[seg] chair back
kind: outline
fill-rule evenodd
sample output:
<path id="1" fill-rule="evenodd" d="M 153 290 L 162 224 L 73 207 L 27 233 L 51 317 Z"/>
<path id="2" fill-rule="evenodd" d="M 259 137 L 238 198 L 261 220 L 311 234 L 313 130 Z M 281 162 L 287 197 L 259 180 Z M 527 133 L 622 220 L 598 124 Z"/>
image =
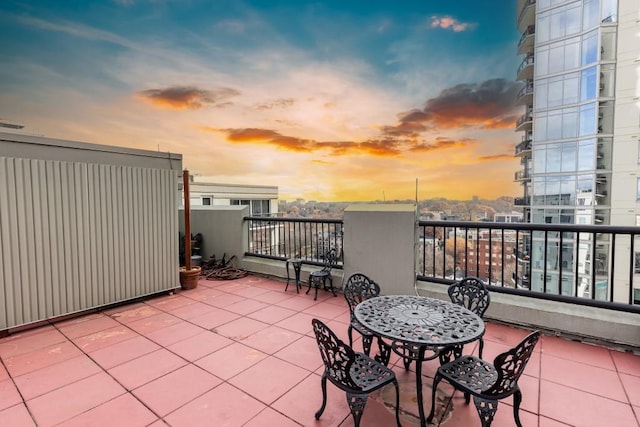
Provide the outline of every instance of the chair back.
<path id="1" fill-rule="evenodd" d="M 380 293 L 380 288 L 378 284 L 367 276 L 362 273 L 353 273 L 347 280 L 343 287 L 343 291 L 345 298 L 348 302 L 351 315 L 353 315 L 355 308 L 359 303 L 367 299 L 378 296 Z"/>
<path id="2" fill-rule="evenodd" d="M 322 269 L 323 273 L 324 272 L 330 273 L 332 268 L 337 262 L 337 252 L 335 248 L 332 248 L 325 253 L 324 258 L 324 265 Z"/>
<path id="3" fill-rule="evenodd" d="M 534 331 L 526 337 L 517 345 L 513 348 L 505 352 L 498 355 L 494 360 L 494 366 L 498 375 L 497 381 L 487 390 L 483 394 L 488 395 L 505 396 L 514 392 L 518 380 L 522 374 L 540 337 L 540 331 Z"/>
<path id="4" fill-rule="evenodd" d="M 482 317 L 488 308 L 490 303 L 490 298 L 489 291 L 481 280 L 481 279 L 474 277 L 467 277 L 449 286 L 448 291 L 449 296 L 452 302 L 468 309 L 480 317 Z"/>
<path id="5" fill-rule="evenodd" d="M 355 361 L 355 354 L 354 350 L 339 339 L 331 329 L 318 319 L 312 319 L 312 323 L 317 342 L 325 367 L 325 372 L 333 383 L 341 384 L 344 387 L 356 390 L 360 388 L 353 380 L 350 374 L 351 367 Z"/>

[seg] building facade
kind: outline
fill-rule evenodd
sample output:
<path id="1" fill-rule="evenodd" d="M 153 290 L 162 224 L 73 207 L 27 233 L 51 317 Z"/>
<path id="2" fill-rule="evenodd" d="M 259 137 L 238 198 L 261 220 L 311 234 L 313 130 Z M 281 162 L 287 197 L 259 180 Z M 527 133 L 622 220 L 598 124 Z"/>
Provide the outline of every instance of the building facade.
<path id="1" fill-rule="evenodd" d="M 640 67 L 639 4 L 637 0 L 518 0 L 517 25 L 522 35 L 518 45 L 518 53 L 523 58 L 516 77 L 524 83 L 517 100 L 524 108 L 523 115 L 517 120 L 516 129 L 522 136 L 514 151 L 522 166 L 514 178 L 523 184 L 523 197 L 515 199 L 515 204 L 523 208 L 525 221 L 538 224 L 637 225 L 640 221 L 640 110 L 638 72 Z M 560 236 L 556 233 L 535 232 L 530 237 L 530 253 L 522 252 L 530 261 L 530 288 L 534 290 L 589 297 L 595 290 L 597 299 L 608 296 L 607 276 L 612 241 L 599 241 L 597 236 Z M 542 253 L 547 252 L 547 265 L 542 265 Z M 565 268 L 578 263 L 578 269 Z M 597 276 L 593 284 L 593 270 Z"/>
<path id="2" fill-rule="evenodd" d="M 190 202 L 191 206 L 214 206 L 247 205 L 251 207 L 251 216 L 271 216 L 278 214 L 278 186 L 224 184 L 196 181 L 191 175 L 190 180 Z"/>

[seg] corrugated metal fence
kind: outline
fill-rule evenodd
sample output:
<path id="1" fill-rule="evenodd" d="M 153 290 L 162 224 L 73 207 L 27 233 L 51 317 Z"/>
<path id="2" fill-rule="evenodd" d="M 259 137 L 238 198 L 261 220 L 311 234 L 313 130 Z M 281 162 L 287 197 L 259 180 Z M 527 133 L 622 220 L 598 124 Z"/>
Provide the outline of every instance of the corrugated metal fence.
<path id="1" fill-rule="evenodd" d="M 0 157 L 0 325 L 0 330 L 175 288 L 178 282 L 178 266 L 177 175 L 175 170 L 63 161 Z"/>

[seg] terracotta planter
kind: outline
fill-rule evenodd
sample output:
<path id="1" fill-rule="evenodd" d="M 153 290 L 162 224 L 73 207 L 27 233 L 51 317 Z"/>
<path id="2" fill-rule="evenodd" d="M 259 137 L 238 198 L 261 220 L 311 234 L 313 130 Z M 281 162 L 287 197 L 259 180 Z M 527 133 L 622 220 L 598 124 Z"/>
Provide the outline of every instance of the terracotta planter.
<path id="1" fill-rule="evenodd" d="M 182 266 L 179 271 L 180 279 L 180 283 L 183 289 L 193 289 L 197 287 L 198 281 L 200 275 L 201 269 L 200 267 L 193 267 L 189 270 L 187 270 Z"/>

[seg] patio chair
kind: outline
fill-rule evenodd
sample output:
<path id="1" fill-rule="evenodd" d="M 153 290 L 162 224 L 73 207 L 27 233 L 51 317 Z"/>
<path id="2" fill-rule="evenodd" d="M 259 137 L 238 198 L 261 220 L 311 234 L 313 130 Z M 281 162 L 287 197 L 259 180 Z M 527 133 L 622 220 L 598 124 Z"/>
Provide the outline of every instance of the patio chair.
<path id="1" fill-rule="evenodd" d="M 315 414 L 316 421 L 320 418 L 326 406 L 327 394 L 326 385 L 327 379 L 337 387 L 346 392 L 347 400 L 356 427 L 358 427 L 367 402 L 368 394 L 390 383 L 394 384 L 396 395 L 396 406 L 395 413 L 397 425 L 401 426 L 399 415 L 399 386 L 394 372 L 382 364 L 362 353 L 358 353 L 339 339 L 324 323 L 317 319 L 313 319 L 312 323 L 317 342 L 325 367 L 321 381 L 323 398 L 321 407 Z"/>
<path id="2" fill-rule="evenodd" d="M 308 294 L 312 287 L 315 287 L 314 301 L 317 299 L 318 289 L 321 283 L 324 290 L 330 290 L 335 298 L 337 295 L 334 288 L 331 273 L 332 266 L 337 263 L 337 253 L 335 249 L 331 249 L 324 254 L 324 267 L 320 270 L 309 273 L 308 284 L 308 288 L 305 294 Z M 329 283 L 329 288 L 327 288 L 327 280 Z"/>
<path id="3" fill-rule="evenodd" d="M 449 296 L 452 302 L 466 308 L 482 318 L 489 306 L 490 302 L 490 295 L 488 290 L 482 280 L 476 277 L 467 277 L 450 285 L 448 289 Z M 453 359 L 459 358 L 462 354 L 463 345 L 447 347 L 440 351 L 440 358 L 441 364 L 449 362 L 453 353 Z M 481 359 L 484 345 L 484 340 L 480 336 L 479 343 L 479 356 Z"/>
<path id="4" fill-rule="evenodd" d="M 517 346 L 497 356 L 492 364 L 474 356 L 463 356 L 438 368 L 433 382 L 432 393 L 432 405 L 430 414 L 427 419 L 428 424 L 432 421 L 434 414 L 436 390 L 439 383 L 443 378 L 456 389 L 464 392 L 466 404 L 470 403 L 470 395 L 474 395 L 474 403 L 480 416 L 482 427 L 490 426 L 498 406 L 498 401 L 512 395 L 514 396 L 514 403 L 513 407 L 516 426 L 522 427 L 519 415 L 519 409 L 522 398 L 521 392 L 517 383 L 527 364 L 540 335 L 540 331 L 535 331 L 523 339 Z"/>
<path id="5" fill-rule="evenodd" d="M 343 286 L 343 292 L 349 306 L 350 314 L 350 323 L 348 329 L 349 345 L 353 347 L 353 341 L 352 334 L 354 329 L 362 335 L 364 353 L 369 357 L 372 342 L 376 334 L 367 328 L 358 321 L 354 314 L 355 307 L 361 302 L 369 298 L 375 297 L 380 294 L 380 288 L 378 284 L 363 273 L 353 273 L 347 280 Z M 385 345 L 378 337 L 379 346 Z"/>

